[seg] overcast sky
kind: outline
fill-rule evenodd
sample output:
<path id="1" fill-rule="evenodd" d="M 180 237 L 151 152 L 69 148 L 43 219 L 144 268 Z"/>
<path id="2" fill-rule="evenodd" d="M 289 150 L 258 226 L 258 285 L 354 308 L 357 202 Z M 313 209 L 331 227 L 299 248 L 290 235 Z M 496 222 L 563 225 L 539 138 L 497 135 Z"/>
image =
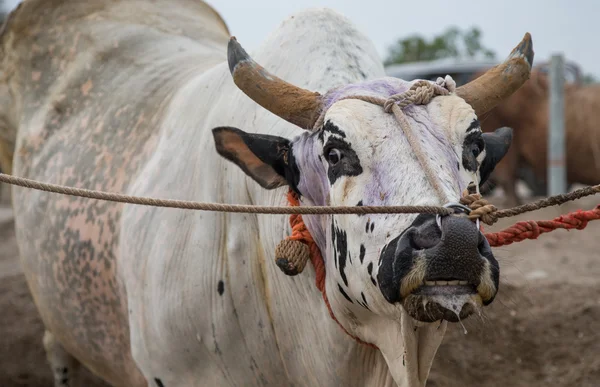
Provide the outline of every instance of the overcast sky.
<path id="1" fill-rule="evenodd" d="M 600 78 L 600 45 L 596 42 L 600 32 L 600 0 L 510 0 L 494 1 L 468 0 L 309 0 L 208 0 L 210 4 L 222 15 L 229 27 L 232 35 L 236 35 L 248 50 L 252 50 L 291 13 L 305 8 L 319 6 L 329 7 L 349 18 L 372 40 L 383 59 L 388 48 L 397 38 L 418 32 L 427 38 L 441 32 L 450 25 L 456 25 L 463 29 L 478 25 L 483 33 L 483 44 L 496 52 L 498 59 L 503 59 L 520 40 L 526 31 L 532 34 L 536 62 L 548 60 L 553 53 L 563 53 L 567 59 L 578 63 L 584 71 Z M 9 6 L 13 7 L 20 1 L 6 0 Z"/>

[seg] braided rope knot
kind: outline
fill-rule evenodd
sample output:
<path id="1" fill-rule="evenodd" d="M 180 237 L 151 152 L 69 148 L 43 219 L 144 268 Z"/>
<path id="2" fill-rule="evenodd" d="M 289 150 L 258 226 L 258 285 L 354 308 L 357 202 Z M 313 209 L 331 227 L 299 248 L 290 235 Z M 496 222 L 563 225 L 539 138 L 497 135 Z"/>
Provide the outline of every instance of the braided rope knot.
<path id="1" fill-rule="evenodd" d="M 468 218 L 474 221 L 478 219 L 482 222 L 488 225 L 493 225 L 499 219 L 496 215 L 497 207 L 487 202 L 487 200 L 483 199 L 481 195 L 476 193 L 472 193 L 463 196 L 460 200 L 460 203 L 464 205 L 469 207 L 471 211 L 468 216 Z"/>
<path id="2" fill-rule="evenodd" d="M 497 211 L 498 211 L 497 207 L 487 202 L 487 200 L 483 199 L 481 194 L 477 193 L 477 187 L 474 182 L 471 182 L 463 192 L 460 201 L 460 203 L 470 208 L 471 212 L 468 214 L 468 218 L 473 221 L 479 220 L 488 225 L 492 225 L 497 222 L 499 217 Z"/>
<path id="3" fill-rule="evenodd" d="M 449 75 L 444 78 L 439 77 L 434 84 L 429 81 L 421 80 L 415 82 L 408 91 L 396 94 L 391 96 L 386 99 L 383 105 L 384 111 L 391 114 L 394 105 L 403 108 L 412 104 L 419 105 L 424 105 L 429 103 L 433 97 L 443 95 L 448 95 L 454 91 L 456 87 L 456 83 Z"/>

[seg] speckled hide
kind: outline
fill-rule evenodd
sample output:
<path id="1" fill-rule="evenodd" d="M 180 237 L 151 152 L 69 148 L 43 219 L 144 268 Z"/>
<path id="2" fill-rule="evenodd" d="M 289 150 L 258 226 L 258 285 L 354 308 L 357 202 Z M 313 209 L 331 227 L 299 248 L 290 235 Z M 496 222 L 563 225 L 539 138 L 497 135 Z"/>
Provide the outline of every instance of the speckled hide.
<path id="1" fill-rule="evenodd" d="M 16 132 L 16 142 L 13 173 L 17 175 L 66 185 L 119 192 L 126 192 L 155 148 L 165 111 L 178 87 L 194 72 L 204 71 L 225 59 L 224 50 L 229 34 L 221 18 L 206 5 L 197 1 L 42 1 L 28 0 L 11 14 L 2 37 L 2 101 L 9 100 L 10 104 L 3 104 L 0 121 L 8 138 Z M 132 358 L 130 349 L 126 289 L 119 275 L 119 252 L 122 205 L 50 194 L 15 188 L 13 192 L 17 231 L 22 263 L 31 291 L 46 326 L 70 352 L 93 371 L 115 385 L 146 385 Z M 10 170 L 10 165 L 3 163 L 2 170 Z"/>

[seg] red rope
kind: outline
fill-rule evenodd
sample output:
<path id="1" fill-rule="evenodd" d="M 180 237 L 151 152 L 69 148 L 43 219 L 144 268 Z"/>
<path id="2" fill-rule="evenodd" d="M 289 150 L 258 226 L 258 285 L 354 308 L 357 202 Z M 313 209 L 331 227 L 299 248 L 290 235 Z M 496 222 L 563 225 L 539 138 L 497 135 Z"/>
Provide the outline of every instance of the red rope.
<path id="1" fill-rule="evenodd" d="M 580 230 L 585 228 L 589 221 L 600 219 L 600 204 L 597 207 L 591 210 L 584 211 L 580 210 L 563 215 L 552 220 L 532 221 L 521 221 L 508 228 L 498 232 L 485 234 L 491 247 L 497 247 L 507 245 L 527 239 L 537 239 L 541 234 L 550 232 L 557 229 L 576 229 Z"/>

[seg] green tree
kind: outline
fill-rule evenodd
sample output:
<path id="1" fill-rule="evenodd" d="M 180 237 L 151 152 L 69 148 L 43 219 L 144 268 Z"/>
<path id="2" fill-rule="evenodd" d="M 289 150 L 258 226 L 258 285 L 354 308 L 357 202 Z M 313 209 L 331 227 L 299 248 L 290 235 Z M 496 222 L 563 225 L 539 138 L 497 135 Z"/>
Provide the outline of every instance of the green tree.
<path id="1" fill-rule="evenodd" d="M 415 34 L 400 39 L 394 44 L 389 49 L 388 55 L 385 61 L 385 65 L 397 64 L 421 61 L 428 61 L 446 58 L 458 58 L 462 59 L 480 56 L 491 59 L 495 59 L 495 53 L 491 50 L 484 47 L 481 42 L 481 30 L 477 27 L 473 27 L 469 30 L 463 31 L 456 27 L 449 27 L 445 31 L 428 41 L 420 35 Z"/>
<path id="2" fill-rule="evenodd" d="M 593 84 L 597 83 L 597 79 L 591 74 L 585 74 L 582 78 L 582 83 L 585 84 Z"/>

